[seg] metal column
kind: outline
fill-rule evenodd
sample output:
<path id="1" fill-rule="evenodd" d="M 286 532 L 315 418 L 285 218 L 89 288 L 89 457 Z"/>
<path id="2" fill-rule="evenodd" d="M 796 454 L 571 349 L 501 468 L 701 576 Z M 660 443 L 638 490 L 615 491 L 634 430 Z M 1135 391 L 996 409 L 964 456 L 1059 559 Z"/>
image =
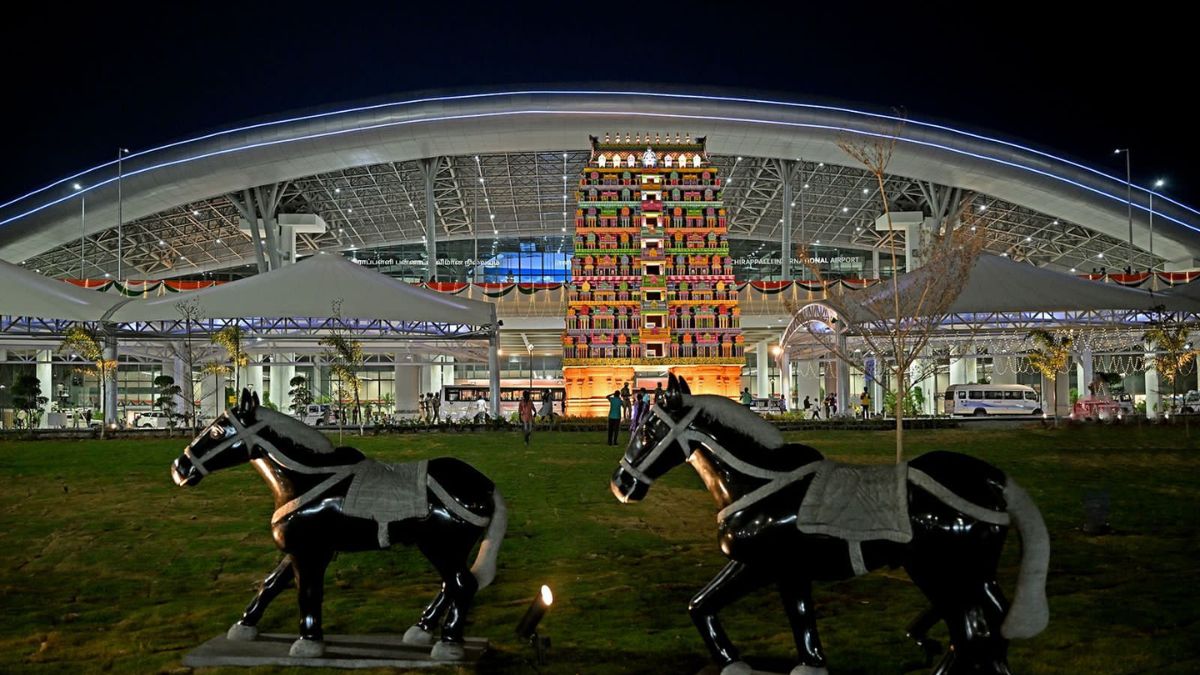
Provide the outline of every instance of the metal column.
<path id="1" fill-rule="evenodd" d="M 490 413 L 493 418 L 498 418 L 500 414 L 500 386 L 499 353 L 499 328 L 495 326 L 489 336 L 488 360 L 489 372 L 489 399 Z"/>
<path id="2" fill-rule="evenodd" d="M 767 398 L 769 395 L 770 351 L 770 340 L 763 340 L 756 345 L 756 397 L 761 398 Z"/>
<path id="3" fill-rule="evenodd" d="M 791 262 L 792 258 L 792 210 L 793 190 L 792 183 L 799 169 L 799 162 L 792 160 L 777 160 L 780 175 L 782 182 L 782 211 L 783 217 L 781 243 L 781 280 L 792 280 Z"/>
<path id="4" fill-rule="evenodd" d="M 105 385 L 103 408 L 104 408 L 104 423 L 109 426 L 117 421 L 118 381 L 117 374 L 120 366 L 115 366 L 109 371 Z M 115 335 L 110 334 L 103 336 L 103 358 L 116 363 L 118 359 L 118 345 Z M 110 324 L 106 326 L 110 329 L 116 328 Z"/>
<path id="5" fill-rule="evenodd" d="M 421 169 L 424 179 L 424 189 L 426 213 L 425 218 L 425 232 L 427 259 L 426 281 L 437 281 L 436 206 L 434 186 L 437 171 L 438 157 L 421 159 Z"/>

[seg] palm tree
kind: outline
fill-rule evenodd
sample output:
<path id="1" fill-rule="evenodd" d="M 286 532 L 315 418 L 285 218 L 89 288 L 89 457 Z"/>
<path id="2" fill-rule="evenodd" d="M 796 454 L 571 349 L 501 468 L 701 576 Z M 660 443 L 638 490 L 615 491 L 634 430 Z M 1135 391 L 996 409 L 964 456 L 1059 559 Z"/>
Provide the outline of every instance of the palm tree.
<path id="1" fill-rule="evenodd" d="M 1190 332 L 1187 326 L 1174 320 L 1169 316 L 1164 316 L 1153 322 L 1151 328 L 1145 333 L 1145 340 L 1153 345 L 1155 351 L 1154 362 L 1155 369 L 1165 379 L 1171 383 L 1172 400 L 1171 407 L 1172 411 L 1178 393 L 1177 389 L 1178 377 L 1186 366 L 1196 358 L 1196 352 L 1192 347 L 1189 337 Z"/>
<path id="2" fill-rule="evenodd" d="M 105 419 L 104 413 L 106 401 L 107 382 L 111 373 L 117 368 L 117 360 L 105 358 L 103 338 L 98 332 L 91 328 L 81 325 L 76 325 L 68 329 L 65 333 L 59 351 L 76 353 L 89 363 L 87 369 L 96 373 L 99 379 L 101 420 Z M 105 438 L 105 426 L 102 422 L 100 429 L 100 437 Z"/>
<path id="3" fill-rule="evenodd" d="M 340 389 L 350 388 L 353 393 L 355 414 L 358 419 L 360 434 L 364 433 L 362 421 L 358 371 L 364 360 L 364 354 L 361 342 L 337 333 L 322 338 L 319 344 L 327 348 L 322 355 L 330 364 L 330 370 L 338 380 Z"/>
<path id="4" fill-rule="evenodd" d="M 1065 370 L 1070 360 L 1073 339 L 1069 334 L 1058 337 L 1043 329 L 1031 331 L 1029 337 L 1037 346 L 1027 352 L 1027 357 L 1031 366 L 1037 370 L 1046 378 L 1052 381 L 1051 399 L 1053 408 L 1055 425 L 1057 425 L 1057 383 L 1059 373 Z"/>

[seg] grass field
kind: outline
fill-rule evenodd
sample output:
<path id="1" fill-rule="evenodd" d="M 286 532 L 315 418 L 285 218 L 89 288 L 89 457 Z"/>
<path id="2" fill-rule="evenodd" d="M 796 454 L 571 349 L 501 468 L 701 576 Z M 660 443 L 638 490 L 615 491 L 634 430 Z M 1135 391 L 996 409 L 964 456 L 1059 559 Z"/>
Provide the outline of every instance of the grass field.
<path id="1" fill-rule="evenodd" d="M 0 672 L 179 672 L 183 653 L 229 627 L 278 557 L 267 533 L 272 504 L 267 488 L 248 466 L 213 475 L 191 490 L 174 487 L 167 466 L 183 447 L 178 440 L 0 443 Z M 715 507 L 692 471 L 683 466 L 655 485 L 645 503 L 617 504 L 606 485 L 621 451 L 604 446 L 602 433 L 538 433 L 527 450 L 514 432 L 488 434 L 422 434 L 347 440 L 377 458 L 393 462 L 453 454 L 473 463 L 501 485 L 511 511 L 497 583 L 480 594 L 468 633 L 492 639 L 493 649 L 480 672 L 533 672 L 528 648 L 514 637 L 512 629 L 540 583 L 552 585 L 557 601 L 541 627 L 554 640 L 546 673 L 694 673 L 707 663 L 706 653 L 685 612 L 688 600 L 725 562 L 715 545 Z M 1013 643 L 1010 662 L 1017 673 L 1200 673 L 1200 439 L 1181 428 L 1094 427 L 1074 430 L 949 430 L 908 433 L 909 456 L 937 448 L 964 451 L 996 464 L 1023 484 L 1042 507 L 1053 541 L 1049 589 L 1052 617 L 1048 630 L 1034 640 Z M 898 673 L 918 662 L 919 652 L 903 637 L 904 626 L 925 604 L 901 570 L 816 587 L 816 599 L 831 674 Z M 432 571 L 416 550 L 342 555 L 332 565 L 326 582 L 325 629 L 332 633 L 402 633 L 437 589 Z M 790 669 L 793 647 L 778 596 L 763 591 L 724 612 L 729 631 L 751 662 Z M 835 459 L 887 463 L 895 452 L 887 433 L 789 433 Z M 1113 534 L 1097 538 L 1081 533 L 1083 496 L 1099 489 L 1111 494 Z M 295 592 L 282 594 L 260 625 L 265 632 L 295 632 Z M 1019 549 L 1013 536 L 1006 550 L 1002 581 L 1011 594 Z"/>

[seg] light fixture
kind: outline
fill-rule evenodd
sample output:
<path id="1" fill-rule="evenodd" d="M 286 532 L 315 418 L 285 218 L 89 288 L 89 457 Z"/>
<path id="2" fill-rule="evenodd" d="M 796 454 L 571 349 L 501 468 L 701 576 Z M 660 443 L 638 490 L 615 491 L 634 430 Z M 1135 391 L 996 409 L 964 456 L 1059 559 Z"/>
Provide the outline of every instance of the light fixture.
<path id="1" fill-rule="evenodd" d="M 340 188 L 335 188 L 334 192 L 337 194 L 341 192 Z"/>
<path id="2" fill-rule="evenodd" d="M 538 625 L 548 611 L 553 602 L 553 593 L 547 585 L 542 585 L 539 593 L 535 597 L 524 615 L 516 626 L 516 633 L 519 638 L 530 642 L 534 649 L 538 665 L 545 665 L 545 651 L 549 645 L 549 640 L 538 635 L 537 629 Z"/>
<path id="3" fill-rule="evenodd" d="M 75 191 L 78 191 L 82 189 L 82 187 L 80 183 L 77 182 L 72 184 L 74 185 L 72 186 Z"/>
<path id="4" fill-rule="evenodd" d="M 1161 188 L 1165 186 L 1165 180 L 1163 179 L 1157 179 L 1153 184 L 1155 188 Z"/>
<path id="5" fill-rule="evenodd" d="M 192 213 L 193 216 L 198 216 L 200 215 L 200 211 L 198 210 L 193 210 Z"/>

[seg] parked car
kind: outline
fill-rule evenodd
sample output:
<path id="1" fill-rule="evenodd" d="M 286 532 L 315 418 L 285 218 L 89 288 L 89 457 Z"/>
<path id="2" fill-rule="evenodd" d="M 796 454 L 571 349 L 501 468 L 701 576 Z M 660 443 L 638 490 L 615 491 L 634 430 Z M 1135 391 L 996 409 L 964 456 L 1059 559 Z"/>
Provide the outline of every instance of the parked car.
<path id="1" fill-rule="evenodd" d="M 1132 414 L 1135 409 L 1135 403 L 1133 399 L 1133 396 L 1127 393 L 1114 394 L 1114 398 L 1122 414 Z"/>
<path id="2" fill-rule="evenodd" d="M 1183 397 L 1179 407 L 1180 412 L 1185 413 L 1189 413 L 1200 412 L 1200 391 L 1192 390 L 1186 393 Z"/>
<path id="3" fill-rule="evenodd" d="M 161 411 L 144 411 L 135 416 L 133 424 L 134 428 L 169 428 L 171 419 L 168 413 Z"/>

